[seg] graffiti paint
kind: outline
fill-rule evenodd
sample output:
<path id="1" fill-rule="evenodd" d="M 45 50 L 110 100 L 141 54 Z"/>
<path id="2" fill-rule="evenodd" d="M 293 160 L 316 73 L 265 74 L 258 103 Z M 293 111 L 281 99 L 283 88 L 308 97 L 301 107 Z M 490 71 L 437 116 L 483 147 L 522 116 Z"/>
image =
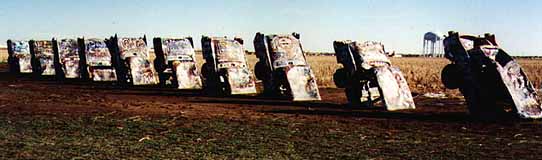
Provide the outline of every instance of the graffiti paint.
<path id="1" fill-rule="evenodd" d="M 134 85 L 138 85 L 157 84 L 158 82 L 158 77 L 150 61 L 144 58 L 145 57 L 133 56 L 135 57 L 130 57 L 127 62 L 129 63 L 130 70 L 133 82 Z"/>
<path id="2" fill-rule="evenodd" d="M 257 92 L 255 86 L 255 80 L 248 68 L 244 67 L 229 67 L 231 68 L 227 68 L 227 76 L 231 91 L 232 96 L 233 95 L 242 94 L 252 94 Z"/>
<path id="3" fill-rule="evenodd" d="M 309 66 L 294 66 L 286 70 L 287 78 L 294 101 L 304 101 L 317 100 L 321 100 L 317 84 L 316 83 L 316 79 Z"/>
<path id="4" fill-rule="evenodd" d="M 173 76 L 176 78 L 178 89 L 202 89 L 202 81 L 199 73 L 197 69 L 196 64 L 195 52 L 193 47 L 189 39 L 166 39 L 162 41 L 162 48 L 164 52 L 166 58 L 166 62 L 171 62 L 174 74 Z"/>
<path id="5" fill-rule="evenodd" d="M 90 78 L 94 81 L 117 81 L 116 71 L 112 64 L 111 58 L 111 54 L 106 44 L 103 40 L 97 39 L 85 39 L 85 46 L 86 52 L 85 50 L 86 63 L 88 66 L 87 70 L 89 73 Z"/>
<path id="6" fill-rule="evenodd" d="M 144 40 L 140 38 L 120 38 L 118 42 L 119 42 L 120 55 L 122 59 L 125 59 L 129 57 L 138 56 L 147 59 L 149 58 L 147 45 L 146 44 Z"/>
<path id="7" fill-rule="evenodd" d="M 80 78 L 80 70 L 79 61 L 80 61 L 78 45 L 77 40 L 73 39 L 62 39 L 58 44 L 60 62 L 62 66 L 62 69 L 64 73 L 66 78 Z"/>
<path id="8" fill-rule="evenodd" d="M 523 72 L 520 65 L 516 61 L 512 60 L 502 67 L 498 62 L 497 64 L 497 69 L 507 89 L 510 94 L 519 115 L 525 118 L 542 118 L 542 108 L 538 102 L 536 92 L 533 86 L 526 76 Z"/>
<path id="9" fill-rule="evenodd" d="M 375 68 L 376 76 L 377 80 L 382 92 L 386 108 L 390 111 L 406 109 L 415 109 L 414 101 L 407 83 L 402 73 L 398 68 L 394 67 L 379 67 Z"/>
<path id="10" fill-rule="evenodd" d="M 361 66 L 365 69 L 367 70 L 374 67 L 381 67 L 386 65 L 391 64 L 391 62 L 388 58 L 385 52 L 384 47 L 380 42 L 366 41 L 368 42 L 360 43 L 356 42 L 355 44 L 355 48 L 358 52 L 360 56 L 362 61 Z"/>
<path id="11" fill-rule="evenodd" d="M 252 94 L 257 93 L 256 89 L 255 80 L 247 66 L 247 63 L 245 55 L 245 51 L 243 45 L 236 40 L 223 38 L 213 38 L 211 41 L 213 45 L 213 49 L 215 57 L 217 72 L 222 77 L 221 81 L 228 85 L 230 92 L 229 94 L 235 95 L 240 94 Z"/>
<path id="12" fill-rule="evenodd" d="M 256 93 L 255 80 L 250 71 L 247 67 L 246 62 L 245 52 L 243 46 L 238 41 L 226 39 L 215 40 L 215 47 L 217 59 L 218 65 L 217 63 L 218 68 L 225 68 L 227 73 L 226 74 L 231 92 L 232 95 L 239 94 L 249 94 Z"/>
<path id="13" fill-rule="evenodd" d="M 201 78 L 198 71 L 197 70 L 196 63 L 192 62 L 184 62 L 174 61 L 173 65 L 175 72 L 176 80 L 177 78 L 178 89 L 201 89 L 202 87 L 202 83 Z"/>
<path id="14" fill-rule="evenodd" d="M 85 54 L 87 62 L 87 65 L 92 66 L 110 66 L 112 65 L 111 60 L 111 54 L 106 44 L 103 40 L 95 39 L 86 39 L 85 42 L 86 50 Z"/>
<path id="15" fill-rule="evenodd" d="M 157 74 L 151 61 L 145 41 L 141 38 L 120 38 L 118 42 L 120 53 L 121 58 L 127 63 L 132 78 L 131 80 L 134 85 L 150 85 L 159 83 L 159 79 Z"/>
<path id="16" fill-rule="evenodd" d="M 501 48 L 496 43 L 495 34 L 487 33 L 482 36 L 459 34 L 458 32 L 450 31 L 448 36 L 444 39 L 445 57 L 452 62 L 443 69 L 443 72 L 448 74 L 443 76 L 443 83 L 451 89 L 459 88 L 466 100 L 471 114 L 479 116 L 484 116 L 484 112 L 494 114 L 502 111 L 503 104 L 509 104 L 510 100 L 519 117 L 533 119 L 542 118 L 542 108 L 538 100 L 537 92 L 517 62 Z M 461 83 L 453 81 L 459 78 Z M 496 70 L 497 75 L 493 74 Z M 498 98 L 493 97 L 498 96 Z"/>
<path id="17" fill-rule="evenodd" d="M 272 55 L 273 66 L 276 68 L 284 67 L 290 65 L 307 65 L 299 40 L 292 35 L 278 35 L 273 37 L 271 41 Z"/>
<path id="18" fill-rule="evenodd" d="M 35 56 L 39 62 L 42 71 L 42 75 L 55 75 L 54 58 L 53 46 L 51 41 L 44 40 L 42 41 L 35 41 Z"/>
<path id="19" fill-rule="evenodd" d="M 11 46 L 13 50 L 13 57 L 17 58 L 19 66 L 19 71 L 22 73 L 32 73 L 31 57 L 29 45 L 28 41 L 13 41 L 11 44 Z"/>
<path id="20" fill-rule="evenodd" d="M 232 65 L 246 65 L 246 61 L 245 52 L 243 46 L 238 42 L 234 40 L 222 39 L 224 40 L 216 40 L 215 44 L 216 56 L 217 61 L 219 65 L 219 68 L 224 68 L 220 66 L 228 67 Z"/>
<path id="21" fill-rule="evenodd" d="M 162 47 L 167 61 L 176 61 L 174 60 L 183 61 L 195 61 L 195 52 L 190 40 L 186 39 L 166 39 L 162 41 Z"/>
<path id="22" fill-rule="evenodd" d="M 92 80 L 95 81 L 116 81 L 117 79 L 116 73 L 115 69 L 103 69 L 89 68 L 90 75 Z"/>

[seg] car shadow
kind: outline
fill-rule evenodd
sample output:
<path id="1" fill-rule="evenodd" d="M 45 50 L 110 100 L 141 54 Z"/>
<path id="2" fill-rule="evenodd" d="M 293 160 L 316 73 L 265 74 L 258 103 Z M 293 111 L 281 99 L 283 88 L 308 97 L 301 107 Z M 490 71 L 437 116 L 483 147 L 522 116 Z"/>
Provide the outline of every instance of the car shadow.
<path id="1" fill-rule="evenodd" d="M 324 102 L 294 102 L 283 100 L 277 100 L 261 98 L 259 99 L 231 99 L 220 98 L 216 99 L 194 100 L 189 102 L 198 103 L 227 104 L 248 105 L 249 109 L 254 106 L 260 106 L 262 107 L 252 108 L 252 110 L 263 113 L 296 115 L 321 116 L 334 116 L 344 118 L 363 118 L 389 120 L 399 120 L 407 122 L 427 122 L 450 123 L 497 123 L 512 124 L 516 122 L 523 121 L 512 115 L 493 119 L 489 118 L 485 118 L 473 117 L 466 112 L 458 111 L 430 111 L 424 110 L 432 107 L 419 107 L 418 109 L 414 110 L 387 111 L 384 107 L 359 107 L 353 108 L 343 104 Z"/>
<path id="2" fill-rule="evenodd" d="M 200 100 L 193 100 L 188 102 L 199 103 L 225 104 L 247 105 L 270 106 L 274 108 L 289 108 L 293 107 L 310 108 L 319 108 L 336 109 L 340 109 L 345 107 L 346 105 L 333 103 L 317 101 L 309 101 L 297 102 L 291 101 L 286 98 L 282 97 L 268 97 L 260 95 L 250 96 L 240 96 L 216 97 L 210 99 Z"/>
<path id="3" fill-rule="evenodd" d="M 441 122 L 454 123 L 487 122 L 518 122 L 517 118 L 508 118 L 496 120 L 489 120 L 477 119 L 470 116 L 465 112 L 454 112 L 456 111 L 440 112 L 424 111 L 422 107 L 418 107 L 422 110 L 404 111 L 394 111 L 396 112 L 386 111 L 383 107 L 363 108 L 350 108 L 343 104 L 321 101 L 297 102 L 293 102 L 283 97 L 269 97 L 261 95 L 243 95 L 221 96 L 211 96 L 204 93 L 200 90 L 180 90 L 172 88 L 167 88 L 159 86 L 135 86 L 119 85 L 114 83 L 88 82 L 90 81 L 71 80 L 57 81 L 45 79 L 34 80 L 32 75 L 16 75 L 9 72 L 0 72 L 0 77 L 2 77 L 2 81 L 21 81 L 51 85 L 64 85 L 69 86 L 73 89 L 98 90 L 109 94 L 128 95 L 170 96 L 189 97 L 203 97 L 201 98 L 188 100 L 189 102 L 198 103 L 225 104 L 235 104 L 251 106 L 263 106 L 253 110 L 265 113 L 300 115 L 329 116 L 333 116 L 351 118 L 362 118 L 391 119 L 407 121 Z M 334 92 L 343 92 L 338 89 L 327 89 L 327 91 Z M 321 90 L 326 92 L 326 88 Z"/>
<path id="4" fill-rule="evenodd" d="M 364 118 L 387 119 L 393 119 L 407 121 L 414 121 L 437 122 L 457 123 L 472 122 L 476 122 L 476 120 L 471 119 L 469 115 L 465 113 L 461 112 L 432 113 L 422 112 L 403 112 L 397 111 L 393 112 L 389 111 L 379 108 L 380 109 L 358 109 L 354 110 L 350 109 L 346 109 L 342 111 L 334 110 L 332 111 L 326 110 L 279 110 L 263 111 L 266 113 L 294 114 L 297 115 L 317 115 L 336 116 L 350 118 Z"/>
<path id="5" fill-rule="evenodd" d="M 376 109 L 372 108 L 358 109 L 347 109 L 349 108 L 341 110 L 331 110 L 307 109 L 303 110 L 287 109 L 278 109 L 263 111 L 261 112 L 267 113 L 280 114 L 303 115 L 328 116 L 335 116 L 345 118 L 370 118 L 386 120 L 399 120 L 409 122 L 427 122 L 450 123 L 474 123 L 495 124 L 495 123 L 507 125 L 513 125 L 519 122 L 526 123 L 533 123 L 534 121 L 518 118 L 516 114 L 512 113 L 506 113 L 497 117 L 476 117 L 471 115 L 466 112 L 451 111 L 445 112 L 436 112 L 420 110 L 388 111 L 382 108 Z"/>

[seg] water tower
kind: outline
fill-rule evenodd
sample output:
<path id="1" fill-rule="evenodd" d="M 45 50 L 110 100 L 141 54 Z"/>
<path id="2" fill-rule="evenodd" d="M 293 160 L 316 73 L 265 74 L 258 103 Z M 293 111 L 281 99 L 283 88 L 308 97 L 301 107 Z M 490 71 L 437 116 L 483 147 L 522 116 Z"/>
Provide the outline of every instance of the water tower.
<path id="1" fill-rule="evenodd" d="M 442 37 L 440 35 L 433 32 L 428 32 L 424 34 L 423 42 L 423 46 L 422 55 L 428 57 L 442 57 L 443 55 Z"/>

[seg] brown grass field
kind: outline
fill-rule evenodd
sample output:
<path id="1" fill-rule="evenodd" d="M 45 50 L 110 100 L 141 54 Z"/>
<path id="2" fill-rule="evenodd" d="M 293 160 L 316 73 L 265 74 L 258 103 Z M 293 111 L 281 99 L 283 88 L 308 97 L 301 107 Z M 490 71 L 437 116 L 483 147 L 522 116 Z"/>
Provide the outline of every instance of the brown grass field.
<path id="1" fill-rule="evenodd" d="M 390 112 L 380 108 L 347 108 L 343 90 L 335 88 L 331 76 L 340 65 L 336 64 L 334 57 L 309 56 L 310 61 L 318 79 L 322 101 L 312 102 L 294 102 L 255 95 L 247 96 L 211 97 L 196 91 L 181 91 L 167 88 L 151 87 L 125 87 L 111 84 L 70 81 L 36 80 L 31 77 L 7 73 L 7 65 L 0 62 L 0 147 L 0 159 L 540 159 L 539 153 L 542 149 L 542 126 L 540 120 L 521 120 L 513 118 L 494 121 L 479 121 L 468 115 L 463 98 L 456 91 L 444 90 L 439 77 L 441 68 L 448 63 L 445 59 L 433 58 L 392 58 L 393 63 L 403 71 L 413 92 L 418 95 L 428 92 L 445 92 L 449 98 L 431 98 L 415 95 L 416 109 Z M 524 69 L 538 88 L 541 80 L 541 60 L 519 59 Z M 253 54 L 248 57 L 251 67 L 257 62 Z M 0 53 L 0 57 L 5 57 L 5 53 Z"/>
<path id="2" fill-rule="evenodd" d="M 0 48 L 0 62 L 6 62 L 8 57 L 7 50 L 6 48 Z"/>

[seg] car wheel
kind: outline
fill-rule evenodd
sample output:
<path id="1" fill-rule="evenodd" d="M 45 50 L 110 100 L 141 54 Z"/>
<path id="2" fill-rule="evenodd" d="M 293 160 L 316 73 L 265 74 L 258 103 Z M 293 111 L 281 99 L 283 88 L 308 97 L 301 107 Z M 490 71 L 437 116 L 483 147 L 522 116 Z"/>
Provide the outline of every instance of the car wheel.
<path id="1" fill-rule="evenodd" d="M 265 78 L 266 71 L 265 68 L 266 67 L 264 63 L 262 62 L 257 62 L 255 65 L 255 74 L 256 78 L 260 80 L 264 80 Z"/>

